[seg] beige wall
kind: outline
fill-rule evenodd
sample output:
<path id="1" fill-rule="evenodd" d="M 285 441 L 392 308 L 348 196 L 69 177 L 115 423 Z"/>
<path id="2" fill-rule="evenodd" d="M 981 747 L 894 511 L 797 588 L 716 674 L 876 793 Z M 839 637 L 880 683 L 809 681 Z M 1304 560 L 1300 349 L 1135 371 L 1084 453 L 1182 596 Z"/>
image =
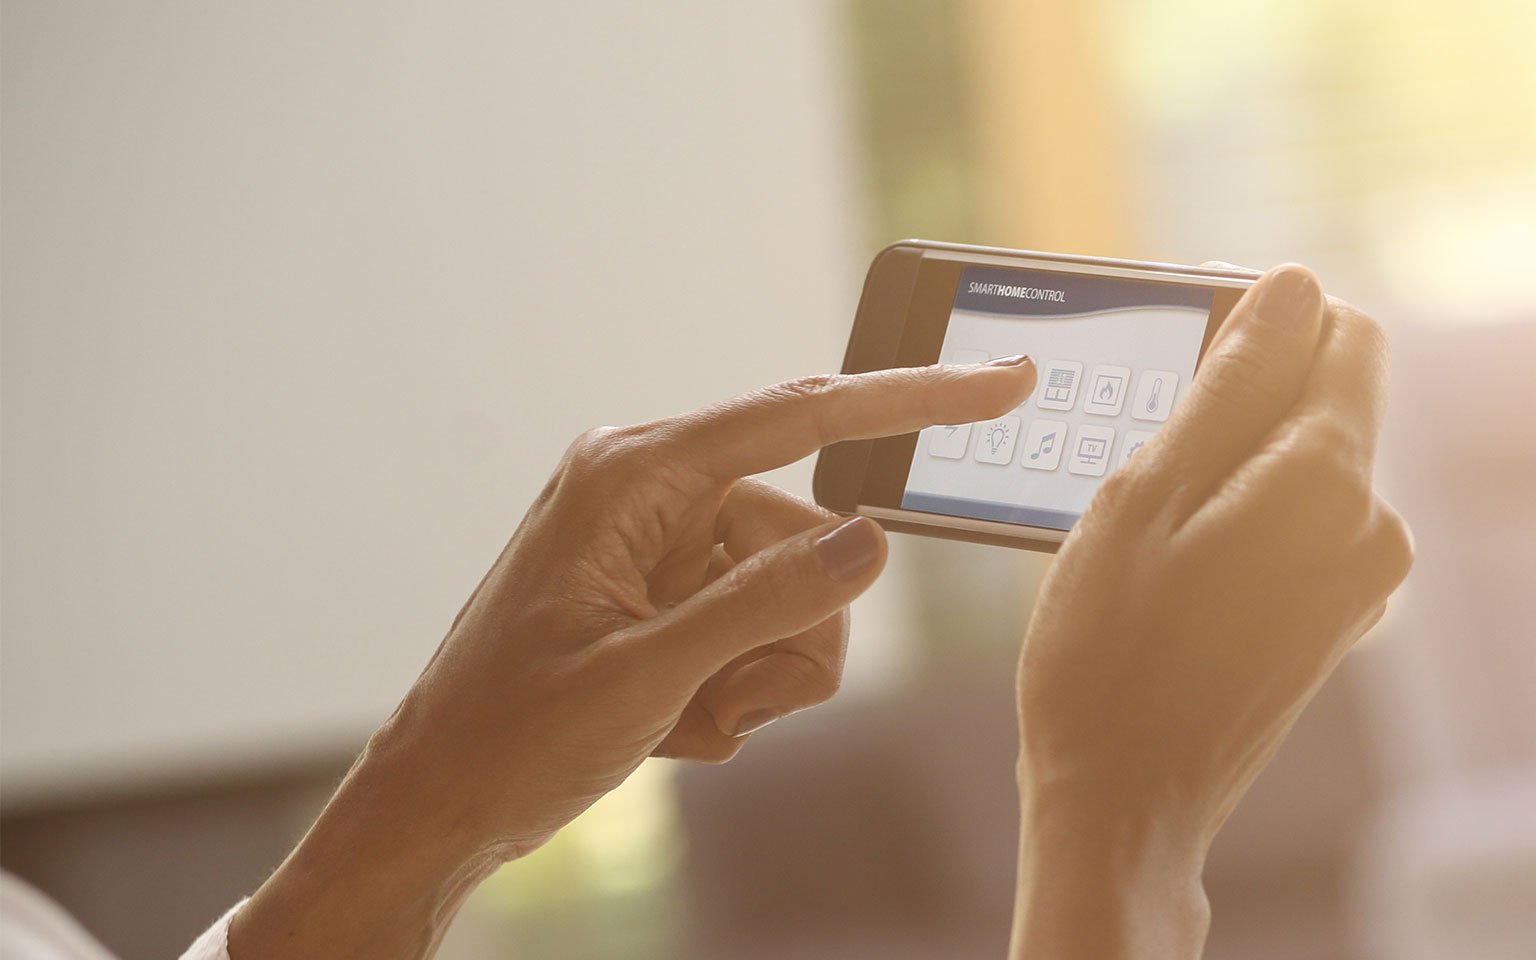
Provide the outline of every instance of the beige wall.
<path id="1" fill-rule="evenodd" d="M 848 135 L 831 6 L 820 3 L 546 4 L 204 3 L 176 0 L 126 5 L 10 0 L 4 9 L 3 464 L 3 791 L 8 804 L 175 775 L 202 775 L 350 747 L 393 706 L 572 435 L 588 425 L 649 417 L 838 362 L 866 251 L 854 248 Z"/>

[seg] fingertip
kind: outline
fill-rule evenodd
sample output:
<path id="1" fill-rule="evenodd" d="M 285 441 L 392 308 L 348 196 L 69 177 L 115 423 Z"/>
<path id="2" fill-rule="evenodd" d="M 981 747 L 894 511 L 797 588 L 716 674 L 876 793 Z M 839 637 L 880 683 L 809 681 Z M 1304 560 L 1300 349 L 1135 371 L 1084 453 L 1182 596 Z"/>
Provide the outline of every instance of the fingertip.
<path id="1" fill-rule="evenodd" d="M 1210 345 L 1209 352 L 1214 354 L 1240 348 L 1247 338 L 1240 337 L 1234 342 L 1231 335 L 1243 328 L 1260 334 L 1259 340 L 1249 345 L 1256 347 L 1273 344 L 1275 337 L 1311 348 L 1321 336 L 1323 308 L 1326 302 L 1316 275 L 1306 266 L 1296 263 L 1285 263 L 1271 269 L 1258 278 L 1224 321 Z"/>
<path id="2" fill-rule="evenodd" d="M 1320 282 L 1312 269 L 1304 264 L 1293 261 L 1287 261 L 1270 268 L 1261 275 L 1260 280 L 1268 280 L 1272 282 L 1283 279 L 1289 282 L 1298 283 L 1305 282 L 1320 288 Z"/>
<path id="3" fill-rule="evenodd" d="M 746 737 L 755 732 L 784 717 L 787 713 L 783 709 L 775 707 L 767 707 L 749 711 L 733 724 L 733 729 L 726 734 L 737 739 Z"/>
<path id="4" fill-rule="evenodd" d="M 993 399 L 989 405 L 1000 411 L 1019 405 L 1033 393 L 1038 381 L 1038 368 L 1031 355 L 1022 354 L 993 359 L 973 368 L 978 373 L 986 373 L 985 382 L 988 386 L 988 396 Z"/>
<path id="5" fill-rule="evenodd" d="M 1266 275 L 1277 275 L 1283 273 L 1297 273 L 1315 278 L 1314 272 L 1306 265 L 1296 261 L 1285 261 L 1261 272 Z"/>
<path id="6" fill-rule="evenodd" d="M 1016 385 L 1015 405 L 1022 403 L 1032 395 L 1038 383 L 1038 368 L 1032 358 L 1026 357 L 1023 363 L 1016 368 L 1019 372 L 1019 381 Z"/>
<path id="7" fill-rule="evenodd" d="M 1038 375 L 1038 369 L 1032 357 L 1026 354 L 1020 354 L 994 359 L 980 365 L 982 369 L 993 369 L 1000 368 L 1007 371 L 1019 381 L 1033 384 Z"/>
<path id="8" fill-rule="evenodd" d="M 1285 263 L 1273 268 L 1262 276 L 1255 284 L 1256 297 L 1255 312 L 1259 319 L 1275 323 L 1286 323 L 1320 314 L 1324 303 L 1324 299 L 1320 282 L 1312 270 L 1300 263 Z"/>
<path id="9" fill-rule="evenodd" d="M 1301 396 L 1314 369 L 1324 334 L 1325 301 L 1316 275 L 1304 265 L 1289 263 L 1275 267 L 1258 279 L 1233 308 L 1202 357 L 1189 392 L 1170 418 L 1163 444 L 1184 446 L 1180 469 L 1200 476 L 1191 486 L 1185 507 L 1191 514 L 1209 490 L 1254 451 L 1284 418 Z"/>
<path id="10" fill-rule="evenodd" d="M 1032 358 L 1026 354 L 1017 354 L 991 359 L 980 366 L 995 367 L 1006 367 L 1021 368 L 1034 366 Z"/>
<path id="11" fill-rule="evenodd" d="M 877 576 L 884 563 L 887 552 L 887 542 L 883 529 L 872 519 L 860 516 L 847 520 L 821 536 L 814 542 L 813 549 L 824 570 L 835 580 L 852 581 Z"/>
<path id="12" fill-rule="evenodd" d="M 1033 390 L 1038 378 L 1038 368 L 1031 356 L 1025 355 L 1018 361 L 1012 367 L 1022 384 L 1017 388 L 1024 391 L 1026 396 Z"/>
<path id="13" fill-rule="evenodd" d="M 776 721 L 826 702 L 835 696 L 841 684 L 841 658 L 835 662 L 800 650 L 779 649 L 721 676 L 701 695 L 701 702 L 721 733 L 732 738 L 745 737 Z"/>

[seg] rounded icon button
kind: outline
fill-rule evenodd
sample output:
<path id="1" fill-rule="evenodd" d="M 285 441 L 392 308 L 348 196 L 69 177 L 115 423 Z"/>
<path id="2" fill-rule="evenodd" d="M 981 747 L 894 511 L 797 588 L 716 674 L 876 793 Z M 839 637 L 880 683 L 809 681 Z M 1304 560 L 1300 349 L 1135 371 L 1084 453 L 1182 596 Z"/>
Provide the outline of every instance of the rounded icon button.
<path id="1" fill-rule="evenodd" d="M 1044 364 L 1039 373 L 1036 404 L 1039 408 L 1064 411 L 1073 409 L 1084 367 L 1079 361 L 1053 360 Z"/>
<path id="2" fill-rule="evenodd" d="M 1068 470 L 1073 474 L 1098 477 L 1106 474 L 1111 449 L 1115 438 L 1115 430 L 1111 427 L 1085 424 L 1079 426 L 1073 434 L 1068 452 Z"/>
<path id="3" fill-rule="evenodd" d="M 1006 464 L 1010 462 L 1020 429 L 1021 421 L 1018 416 L 1008 416 L 995 420 L 977 424 L 977 436 L 975 458 L 978 462 L 994 464 Z"/>
<path id="4" fill-rule="evenodd" d="M 928 450 L 932 457 L 955 460 L 964 458 L 972 428 L 972 423 L 953 425 L 941 425 L 928 428 Z"/>
<path id="5" fill-rule="evenodd" d="M 1087 386 L 1084 409 L 1088 413 L 1106 416 L 1116 416 L 1120 414 L 1129 384 L 1131 371 L 1127 367 L 1110 365 L 1099 365 L 1094 367 L 1091 375 L 1086 382 Z"/>
<path id="6" fill-rule="evenodd" d="M 1049 471 L 1057 469 L 1063 450 L 1067 446 L 1068 424 L 1062 421 L 1043 419 L 1036 419 L 1030 424 L 1025 440 L 1020 462 L 1024 468 Z"/>
<path id="7" fill-rule="evenodd" d="M 1141 374 L 1130 411 L 1132 418 L 1144 421 L 1161 422 L 1166 420 L 1173 406 L 1180 375 L 1171 371 L 1147 370 Z"/>

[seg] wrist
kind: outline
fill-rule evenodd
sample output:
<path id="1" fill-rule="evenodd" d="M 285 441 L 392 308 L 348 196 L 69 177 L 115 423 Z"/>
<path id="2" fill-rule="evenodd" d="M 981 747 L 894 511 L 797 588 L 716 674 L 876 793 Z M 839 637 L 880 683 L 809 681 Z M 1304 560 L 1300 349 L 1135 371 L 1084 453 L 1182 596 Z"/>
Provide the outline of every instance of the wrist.
<path id="1" fill-rule="evenodd" d="M 1165 817 L 1145 806 L 1125 803 L 1121 791 L 1082 790 L 1020 777 L 1021 821 L 1019 869 L 1011 956 L 1036 960 L 1090 956 L 1102 958 L 1198 958 L 1209 923 L 1209 908 L 1200 879 L 1208 844 L 1196 831 L 1186 830 L 1178 817 Z"/>
<path id="2" fill-rule="evenodd" d="M 229 930 L 231 960 L 265 957 L 427 957 L 464 898 L 509 855 L 486 843 L 443 796 L 436 778 L 388 725 L 376 733 L 304 838 L 236 917 Z"/>

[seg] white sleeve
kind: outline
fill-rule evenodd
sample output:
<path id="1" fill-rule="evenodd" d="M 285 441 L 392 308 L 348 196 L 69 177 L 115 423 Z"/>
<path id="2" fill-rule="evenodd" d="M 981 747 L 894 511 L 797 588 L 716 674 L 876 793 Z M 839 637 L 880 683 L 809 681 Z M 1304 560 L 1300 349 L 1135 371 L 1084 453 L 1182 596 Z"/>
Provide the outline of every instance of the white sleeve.
<path id="1" fill-rule="evenodd" d="M 201 935 L 182 955 L 180 960 L 230 960 L 227 947 L 229 927 L 234 917 L 247 900 L 242 900 L 231 908 L 212 926 Z"/>
<path id="2" fill-rule="evenodd" d="M 60 906 L 23 881 L 0 870 L 0 957 L 4 960 L 115 960 L 112 955 Z"/>

